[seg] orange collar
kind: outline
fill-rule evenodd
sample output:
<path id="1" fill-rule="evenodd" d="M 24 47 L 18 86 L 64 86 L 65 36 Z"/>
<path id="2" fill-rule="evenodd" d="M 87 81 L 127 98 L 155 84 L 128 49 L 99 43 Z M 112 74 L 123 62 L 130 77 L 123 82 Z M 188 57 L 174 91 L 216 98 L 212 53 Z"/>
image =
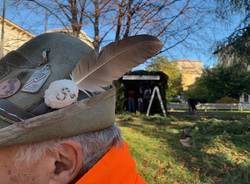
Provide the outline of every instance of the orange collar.
<path id="1" fill-rule="evenodd" d="M 122 146 L 117 147 L 113 147 L 105 154 L 103 158 L 96 163 L 76 184 L 146 184 L 146 183 L 139 175 L 136 170 L 135 163 L 132 157 L 129 152 L 127 143 L 123 143 Z"/>

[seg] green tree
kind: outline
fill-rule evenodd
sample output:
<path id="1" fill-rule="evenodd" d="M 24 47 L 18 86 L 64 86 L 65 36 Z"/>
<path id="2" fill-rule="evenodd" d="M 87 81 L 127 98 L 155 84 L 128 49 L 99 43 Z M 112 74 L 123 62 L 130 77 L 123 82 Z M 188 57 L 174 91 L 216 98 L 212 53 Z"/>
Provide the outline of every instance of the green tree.
<path id="1" fill-rule="evenodd" d="M 234 32 L 224 41 L 218 44 L 217 48 L 216 50 L 222 54 L 222 57 L 226 58 L 227 61 L 230 55 L 230 60 L 231 60 L 235 63 L 239 62 L 244 63 L 248 65 L 250 65 L 250 53 L 249 55 L 250 49 L 250 1 L 248 0 L 217 0 L 219 6 L 218 11 L 220 16 L 224 19 L 230 19 L 231 15 L 237 13 L 241 15 L 240 17 L 242 17 L 240 25 L 238 25 Z"/>
<path id="2" fill-rule="evenodd" d="M 243 64 L 238 63 L 236 64 L 232 64 L 234 65 L 228 67 L 224 67 L 218 66 L 214 68 L 204 70 L 203 74 L 202 75 L 197 81 L 187 92 L 187 96 L 192 98 L 196 98 L 205 99 L 209 102 L 215 102 L 220 99 L 224 97 L 230 97 L 236 99 L 238 99 L 241 94 L 244 93 L 250 93 L 250 72 L 246 70 L 242 70 Z"/>
<path id="3" fill-rule="evenodd" d="M 181 95 L 179 94 L 183 91 L 181 81 L 181 74 L 176 64 L 176 63 L 168 61 L 168 59 L 162 56 L 160 56 L 154 59 L 153 60 L 152 64 L 150 64 L 147 68 L 147 70 L 152 71 L 161 71 L 167 75 L 168 77 L 168 88 L 166 92 L 166 94 L 167 100 L 171 100 L 173 96 Z"/>

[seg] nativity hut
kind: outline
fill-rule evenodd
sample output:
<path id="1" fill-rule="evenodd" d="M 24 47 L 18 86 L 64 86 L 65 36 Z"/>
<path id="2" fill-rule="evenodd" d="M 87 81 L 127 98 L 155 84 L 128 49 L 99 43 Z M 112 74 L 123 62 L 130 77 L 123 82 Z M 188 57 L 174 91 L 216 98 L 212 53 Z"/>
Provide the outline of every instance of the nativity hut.
<path id="1" fill-rule="evenodd" d="M 162 113 L 161 101 L 166 110 L 166 95 L 167 83 L 168 79 L 167 75 L 162 72 L 158 71 L 148 71 L 140 70 L 138 71 L 133 71 L 126 74 L 120 79 L 116 82 L 117 88 L 117 111 L 120 112 L 128 111 L 131 112 L 135 112 L 137 111 L 142 113 L 146 113 L 148 109 L 150 103 L 150 99 L 153 98 L 152 103 L 150 110 L 150 114 Z M 155 90 L 157 88 L 160 90 Z M 159 94 L 161 99 L 160 101 Z"/>

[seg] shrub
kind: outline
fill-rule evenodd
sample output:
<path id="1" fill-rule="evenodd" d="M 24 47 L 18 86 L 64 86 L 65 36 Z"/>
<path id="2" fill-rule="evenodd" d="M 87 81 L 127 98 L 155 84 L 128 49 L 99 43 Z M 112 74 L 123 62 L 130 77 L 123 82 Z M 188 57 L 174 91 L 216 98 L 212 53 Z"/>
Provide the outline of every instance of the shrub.
<path id="1" fill-rule="evenodd" d="M 216 101 L 216 103 L 238 103 L 238 100 L 237 99 L 226 96 L 224 97 L 223 97 Z"/>

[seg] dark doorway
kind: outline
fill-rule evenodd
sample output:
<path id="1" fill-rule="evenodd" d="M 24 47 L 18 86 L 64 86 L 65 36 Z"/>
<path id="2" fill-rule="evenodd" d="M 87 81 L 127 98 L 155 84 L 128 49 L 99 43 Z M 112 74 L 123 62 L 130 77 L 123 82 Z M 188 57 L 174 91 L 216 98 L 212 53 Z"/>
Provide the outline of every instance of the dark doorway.
<path id="1" fill-rule="evenodd" d="M 123 86 L 123 90 L 119 92 L 124 98 L 122 108 L 123 106 L 123 111 L 135 112 L 138 111 L 142 113 L 146 113 L 151 96 L 151 95 L 155 86 L 158 86 L 160 90 L 161 98 L 162 96 L 164 106 L 166 107 L 166 97 L 167 81 L 168 77 L 162 72 L 146 71 L 135 71 L 127 74 L 122 77 L 119 81 L 122 86 Z M 162 113 L 159 101 L 156 95 L 153 101 L 151 110 L 151 114 L 158 113 Z"/>

